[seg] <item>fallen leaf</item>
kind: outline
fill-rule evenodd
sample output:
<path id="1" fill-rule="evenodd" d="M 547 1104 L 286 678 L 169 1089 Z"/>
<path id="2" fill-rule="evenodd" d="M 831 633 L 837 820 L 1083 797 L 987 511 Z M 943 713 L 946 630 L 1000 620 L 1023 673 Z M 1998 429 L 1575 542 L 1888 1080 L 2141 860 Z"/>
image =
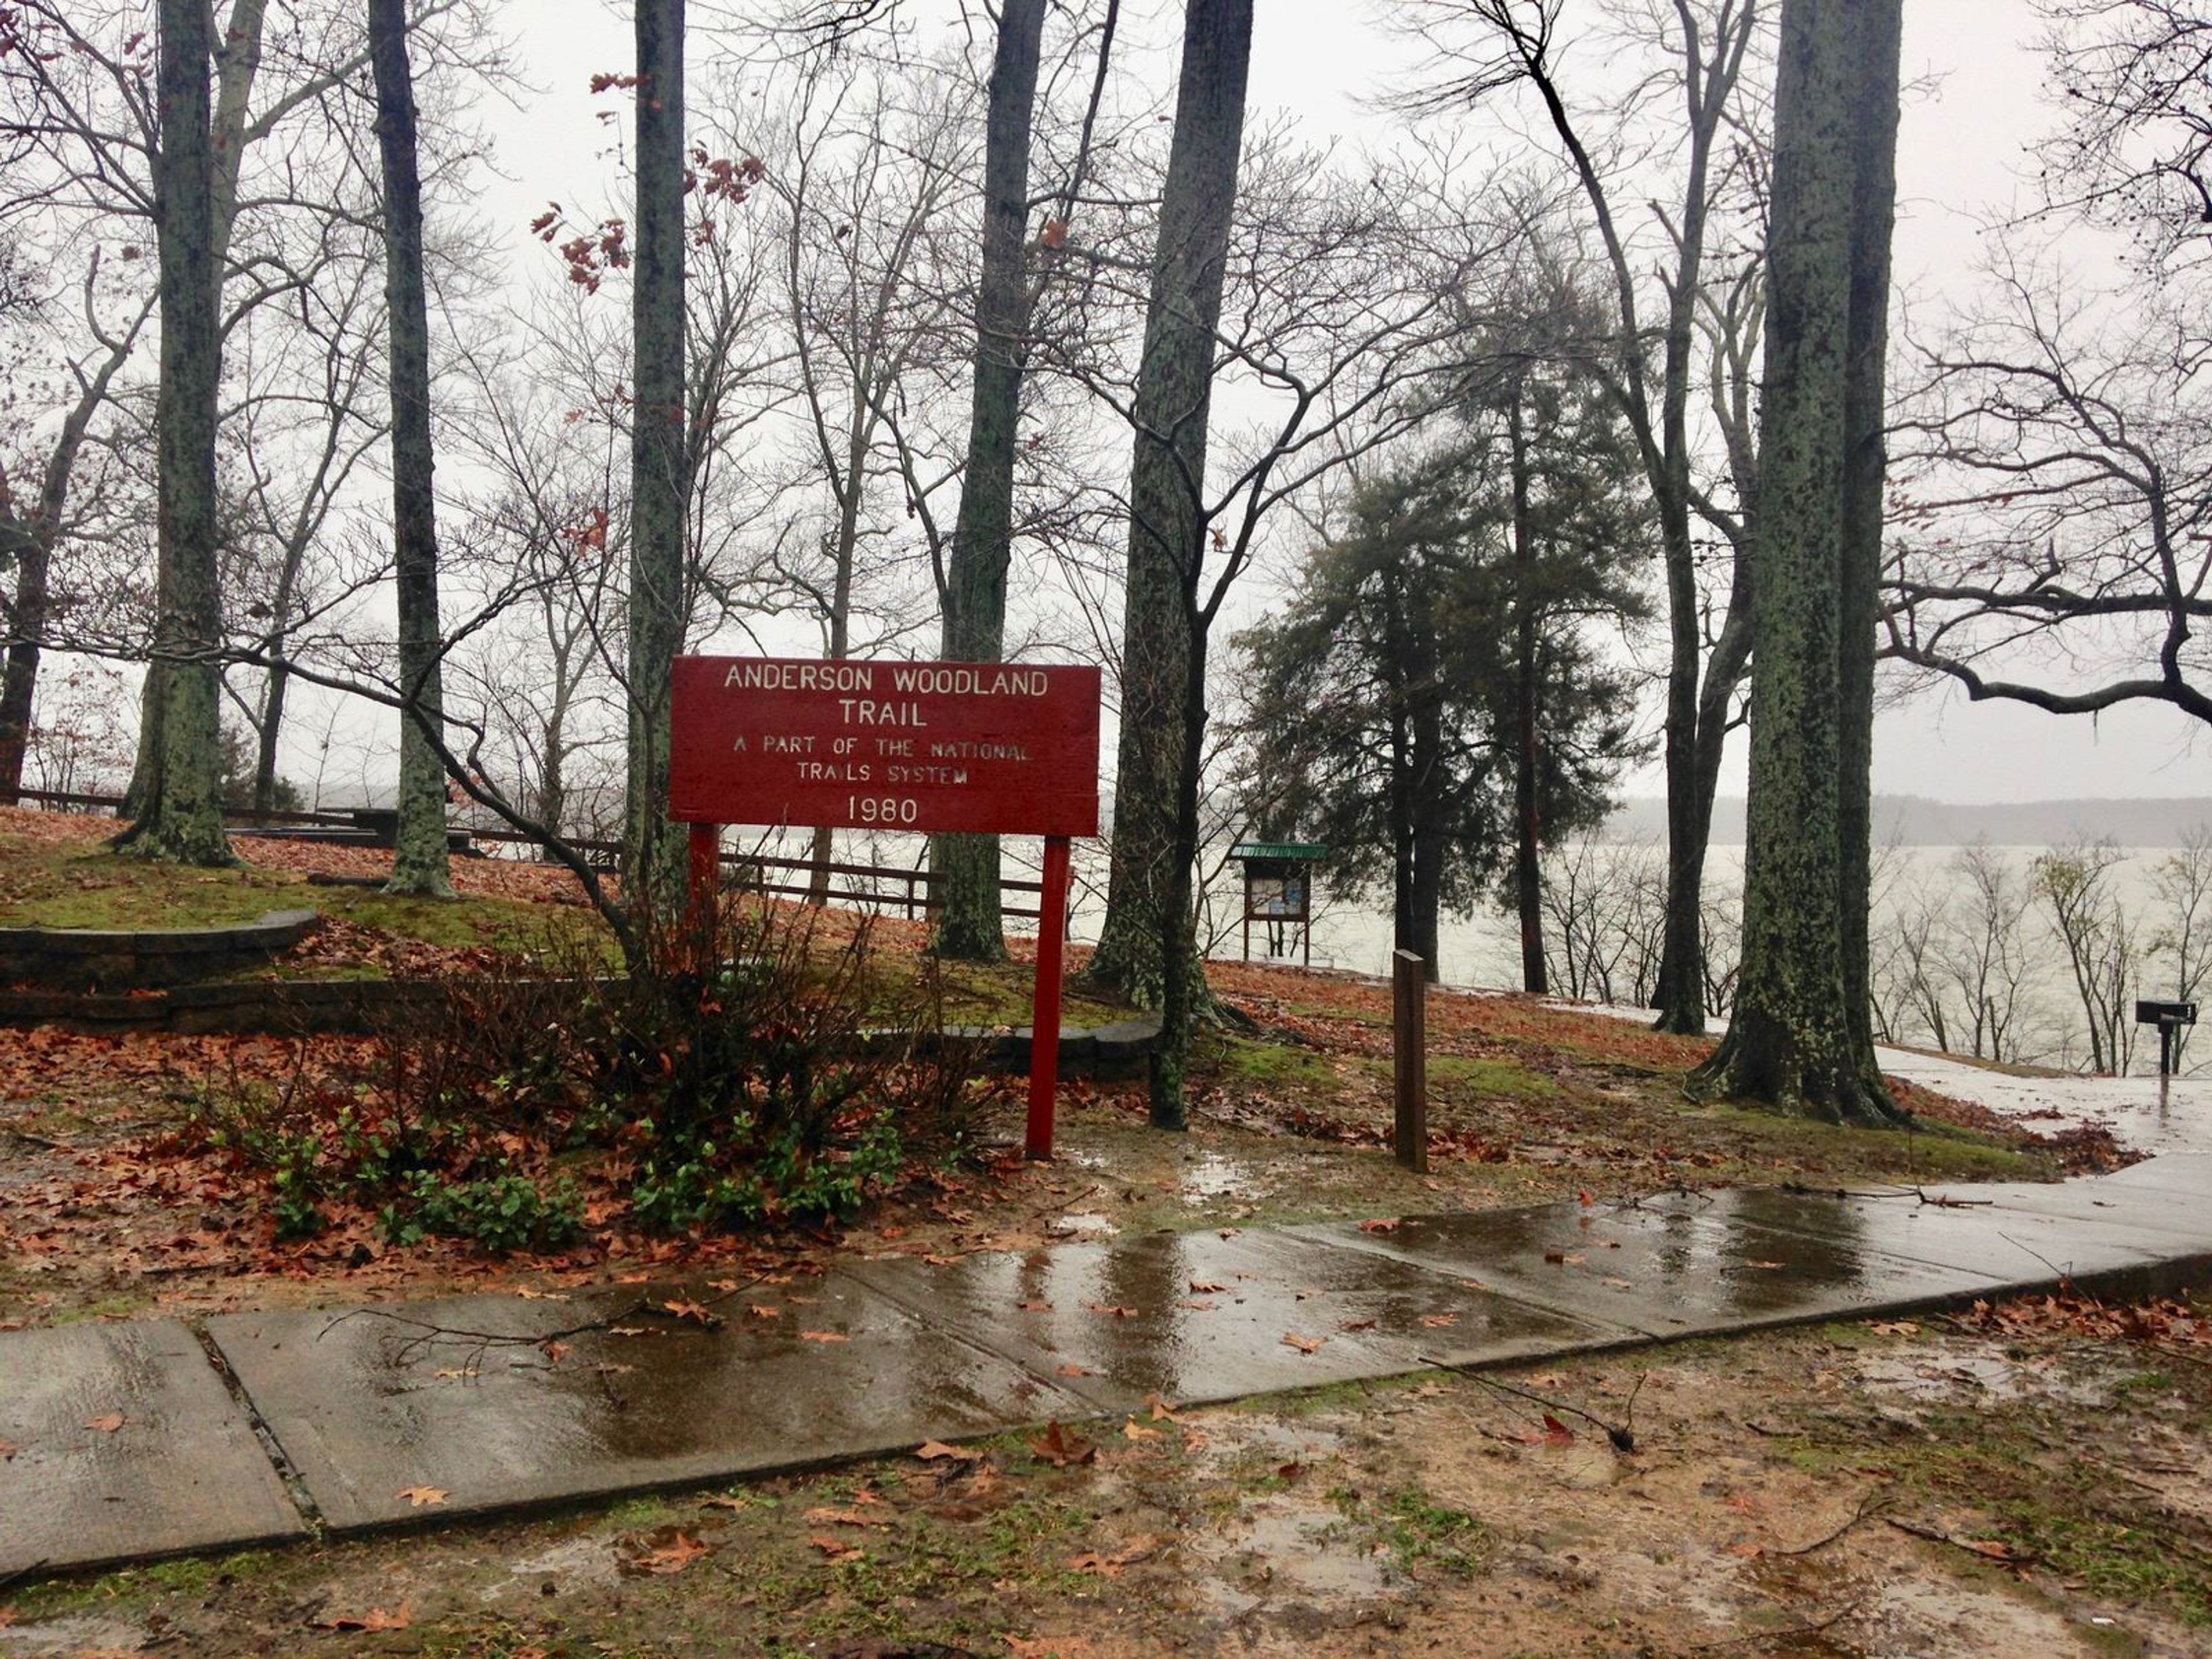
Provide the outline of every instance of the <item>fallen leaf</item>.
<path id="1" fill-rule="evenodd" d="M 809 1543 L 823 1553 L 831 1562 L 836 1563 L 864 1557 L 866 1553 L 862 1547 L 836 1538 L 825 1535 L 812 1535 L 808 1539 Z"/>
<path id="2" fill-rule="evenodd" d="M 549 1340 L 541 1345 L 541 1349 L 551 1364 L 557 1365 L 570 1351 L 569 1344 L 556 1340 Z"/>
<path id="3" fill-rule="evenodd" d="M 1048 1301 L 1038 1299 L 1034 1299 L 1021 1302 L 1017 1304 L 1018 1310 L 1040 1313 L 1052 1311 L 1054 1304 Z"/>
<path id="4" fill-rule="evenodd" d="M 126 1421 L 125 1415 L 120 1412 L 111 1412 L 88 1420 L 83 1426 L 90 1430 L 105 1433 L 112 1433 L 119 1430 Z"/>
<path id="5" fill-rule="evenodd" d="M 620 1571 L 631 1575 L 668 1575 L 680 1572 L 709 1552 L 707 1545 L 696 1534 L 678 1528 L 660 1528 L 630 1540 L 631 1552 L 617 1563 Z"/>
<path id="6" fill-rule="evenodd" d="M 1421 1315 L 1420 1322 L 1423 1326 L 1433 1328 L 1448 1327 L 1455 1324 L 1458 1316 L 1456 1313 Z"/>
<path id="7" fill-rule="evenodd" d="M 766 1319 L 774 1319 L 781 1316 L 781 1309 L 762 1304 L 748 1304 L 748 1311 L 752 1316 Z"/>
<path id="8" fill-rule="evenodd" d="M 1752 1269 L 1761 1270 L 1780 1270 L 1785 1268 L 1788 1263 L 1779 1261 L 1749 1261 L 1746 1265 Z"/>
<path id="9" fill-rule="evenodd" d="M 919 1460 L 928 1461 L 952 1460 L 969 1462 L 980 1462 L 985 1455 L 979 1449 L 954 1446 L 933 1440 L 923 1443 L 913 1455 Z"/>
<path id="10" fill-rule="evenodd" d="M 1163 1437 L 1163 1431 L 1140 1425 L 1133 1417 L 1126 1421 L 1122 1431 L 1124 1437 L 1132 1441 L 1158 1440 Z"/>
<path id="11" fill-rule="evenodd" d="M 1295 1334 L 1286 1333 L 1281 1339 L 1281 1345 L 1290 1346 L 1307 1355 L 1316 1353 L 1327 1340 L 1326 1337 L 1304 1336 Z"/>
<path id="12" fill-rule="evenodd" d="M 721 1323 L 720 1317 L 696 1301 L 672 1299 L 659 1304 L 663 1310 L 681 1321 L 690 1321 L 710 1328 Z"/>
<path id="13" fill-rule="evenodd" d="M 1178 1414 L 1176 1406 L 1157 1393 L 1146 1395 L 1145 1404 L 1150 1408 L 1151 1421 L 1165 1421 L 1182 1422 L 1185 1419 Z"/>
<path id="14" fill-rule="evenodd" d="M 1399 1230 L 1402 1221 L 1398 1218 L 1362 1220 L 1358 1224 L 1359 1230 L 1364 1232 L 1380 1235 L 1392 1233 Z"/>
<path id="15" fill-rule="evenodd" d="M 1193 1279 L 1188 1282 L 1188 1291 L 1194 1294 L 1200 1296 L 1227 1293 L 1230 1288 L 1227 1285 L 1214 1282 Z"/>
<path id="16" fill-rule="evenodd" d="M 1275 1471 L 1277 1477 L 1286 1482 L 1294 1482 L 1303 1477 L 1307 1471 L 1307 1466 L 1295 1460 L 1278 1466 Z"/>
<path id="17" fill-rule="evenodd" d="M 1126 1567 L 1150 1554 L 1158 1547 L 1160 1540 L 1152 1534 L 1142 1534 L 1121 1549 L 1109 1554 L 1088 1553 L 1070 1558 L 1066 1565 L 1071 1571 L 1097 1573 L 1107 1577 L 1118 1577 Z"/>
<path id="18" fill-rule="evenodd" d="M 1074 1377 L 1085 1376 L 1091 1374 L 1087 1368 L 1077 1363 L 1068 1362 L 1063 1364 L 1057 1368 L 1057 1374 L 1065 1376 Z"/>
<path id="19" fill-rule="evenodd" d="M 394 1496 L 409 1499 L 411 1507 L 434 1506 L 442 1504 L 450 1495 L 449 1491 L 426 1486 L 419 1486 L 399 1490 Z"/>
<path id="20" fill-rule="evenodd" d="M 1068 1431 L 1055 1420 L 1049 1423 L 1043 1437 L 1030 1443 L 1032 1451 L 1041 1459 L 1060 1468 L 1088 1464 L 1096 1459 L 1097 1449 L 1094 1443 Z"/>
<path id="21" fill-rule="evenodd" d="M 1349 1333 L 1376 1329 L 1378 1321 L 1372 1317 L 1360 1320 L 1346 1322 L 1340 1324 L 1340 1328 L 1341 1332 Z"/>
<path id="22" fill-rule="evenodd" d="M 358 1615 L 340 1614 L 319 1616 L 310 1621 L 313 1627 L 343 1632 L 378 1632 L 404 1630 L 411 1626 L 411 1609 L 404 1603 L 397 1608 L 388 1611 L 380 1607 L 373 1607 L 365 1613 Z"/>
<path id="23" fill-rule="evenodd" d="M 11 1461 L 21 1449 L 15 1443 L 0 1438 L 0 1461 Z"/>
<path id="24" fill-rule="evenodd" d="M 1085 1303 L 1086 1310 L 1094 1313 L 1112 1317 L 1135 1317 L 1139 1310 L 1133 1307 L 1097 1303 Z"/>
<path id="25" fill-rule="evenodd" d="M 1869 1322 L 1869 1328 L 1872 1333 L 1887 1336 L 1910 1337 L 1918 1334 L 1920 1328 L 1917 1322 L 1905 1320 Z"/>
<path id="26" fill-rule="evenodd" d="M 819 1506 L 805 1510 L 802 1517 L 807 1523 L 821 1525 L 846 1525 L 861 1527 L 879 1527 L 890 1525 L 893 1518 L 889 1513 L 872 1514 L 859 1509 Z"/>
<path id="27" fill-rule="evenodd" d="M 801 1340 L 825 1344 L 843 1343 L 850 1340 L 843 1334 L 809 1330 L 800 1332 Z"/>

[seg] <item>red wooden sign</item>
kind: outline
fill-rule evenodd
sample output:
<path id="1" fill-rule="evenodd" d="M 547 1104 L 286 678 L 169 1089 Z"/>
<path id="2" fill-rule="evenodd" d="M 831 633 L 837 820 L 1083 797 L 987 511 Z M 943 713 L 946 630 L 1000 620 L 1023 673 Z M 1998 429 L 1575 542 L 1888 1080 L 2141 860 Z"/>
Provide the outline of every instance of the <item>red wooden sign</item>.
<path id="1" fill-rule="evenodd" d="M 1088 836 L 1097 833 L 1100 670 L 1085 666 L 700 657 L 685 657 L 674 663 L 670 817 L 682 822 Z"/>
<path id="2" fill-rule="evenodd" d="M 1034 1005 L 1026 1151 L 1034 1158 L 1051 1156 L 1070 837 L 1097 834 L 1100 670 L 1063 665 L 686 657 L 673 663 L 670 817 L 691 823 L 690 874 L 694 902 L 710 903 L 720 883 L 720 827 L 726 823 L 1038 835 L 1046 837 Z"/>

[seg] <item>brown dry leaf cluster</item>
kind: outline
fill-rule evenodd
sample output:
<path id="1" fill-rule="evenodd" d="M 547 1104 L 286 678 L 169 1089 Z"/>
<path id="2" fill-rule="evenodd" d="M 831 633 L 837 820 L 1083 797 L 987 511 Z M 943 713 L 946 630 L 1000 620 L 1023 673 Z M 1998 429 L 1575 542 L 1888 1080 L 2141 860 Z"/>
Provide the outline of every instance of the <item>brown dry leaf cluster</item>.
<path id="1" fill-rule="evenodd" d="M 2158 1298 L 2134 1304 L 2114 1304 L 2069 1288 L 2056 1293 L 1998 1302 L 1977 1301 L 1967 1314 L 1954 1316 L 1954 1323 L 1970 1330 L 2011 1337 L 2065 1336 L 2099 1341 L 2124 1341 L 2212 1349 L 2212 1322 L 2186 1303 L 2172 1298 Z"/>

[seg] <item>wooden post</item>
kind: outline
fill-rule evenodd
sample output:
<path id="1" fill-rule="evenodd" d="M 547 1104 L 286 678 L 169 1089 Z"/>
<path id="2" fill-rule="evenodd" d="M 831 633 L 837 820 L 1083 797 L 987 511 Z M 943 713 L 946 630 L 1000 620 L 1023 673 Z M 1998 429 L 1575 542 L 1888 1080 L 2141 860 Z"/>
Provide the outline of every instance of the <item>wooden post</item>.
<path id="1" fill-rule="evenodd" d="M 1418 1174 L 1427 1171 L 1425 1070 L 1425 980 L 1423 959 L 1413 952 L 1399 950 L 1393 952 L 1395 1121 L 1394 1146 L 1396 1162 Z"/>
<path id="2" fill-rule="evenodd" d="M 1042 1161 L 1052 1157 L 1060 1027 L 1063 952 L 1071 849 L 1069 836 L 1049 836 L 1045 838 L 1032 1019 L 1032 1048 L 1024 1155 Z"/>

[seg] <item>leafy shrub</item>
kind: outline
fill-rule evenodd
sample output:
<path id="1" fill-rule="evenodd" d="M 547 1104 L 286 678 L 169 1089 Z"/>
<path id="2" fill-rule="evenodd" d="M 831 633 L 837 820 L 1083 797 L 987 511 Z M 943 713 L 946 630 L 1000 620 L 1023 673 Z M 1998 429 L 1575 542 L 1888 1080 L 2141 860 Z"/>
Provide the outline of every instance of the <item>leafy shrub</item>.
<path id="1" fill-rule="evenodd" d="M 558 1249 L 582 1235 L 586 1205 L 570 1163 L 600 1170 L 644 1225 L 673 1232 L 849 1214 L 898 1174 L 910 1154 L 963 1148 L 979 1093 L 966 1073 L 973 1054 L 938 1040 L 937 998 L 926 994 L 878 1030 L 866 1030 L 872 932 L 851 914 L 751 904 L 728 907 L 706 928 L 667 927 L 647 939 L 641 968 L 624 977 L 608 975 L 594 940 L 549 935 L 537 975 L 446 978 L 435 1012 L 387 1031 L 365 1076 L 321 1074 L 306 1063 L 274 1091 L 233 1085 L 202 1100 L 195 1123 L 201 1142 L 264 1176 L 281 1236 L 296 1238 L 321 1230 L 332 1201 L 375 1209 L 386 1239 L 404 1246 L 434 1235 L 469 1238 L 492 1250 Z"/>

